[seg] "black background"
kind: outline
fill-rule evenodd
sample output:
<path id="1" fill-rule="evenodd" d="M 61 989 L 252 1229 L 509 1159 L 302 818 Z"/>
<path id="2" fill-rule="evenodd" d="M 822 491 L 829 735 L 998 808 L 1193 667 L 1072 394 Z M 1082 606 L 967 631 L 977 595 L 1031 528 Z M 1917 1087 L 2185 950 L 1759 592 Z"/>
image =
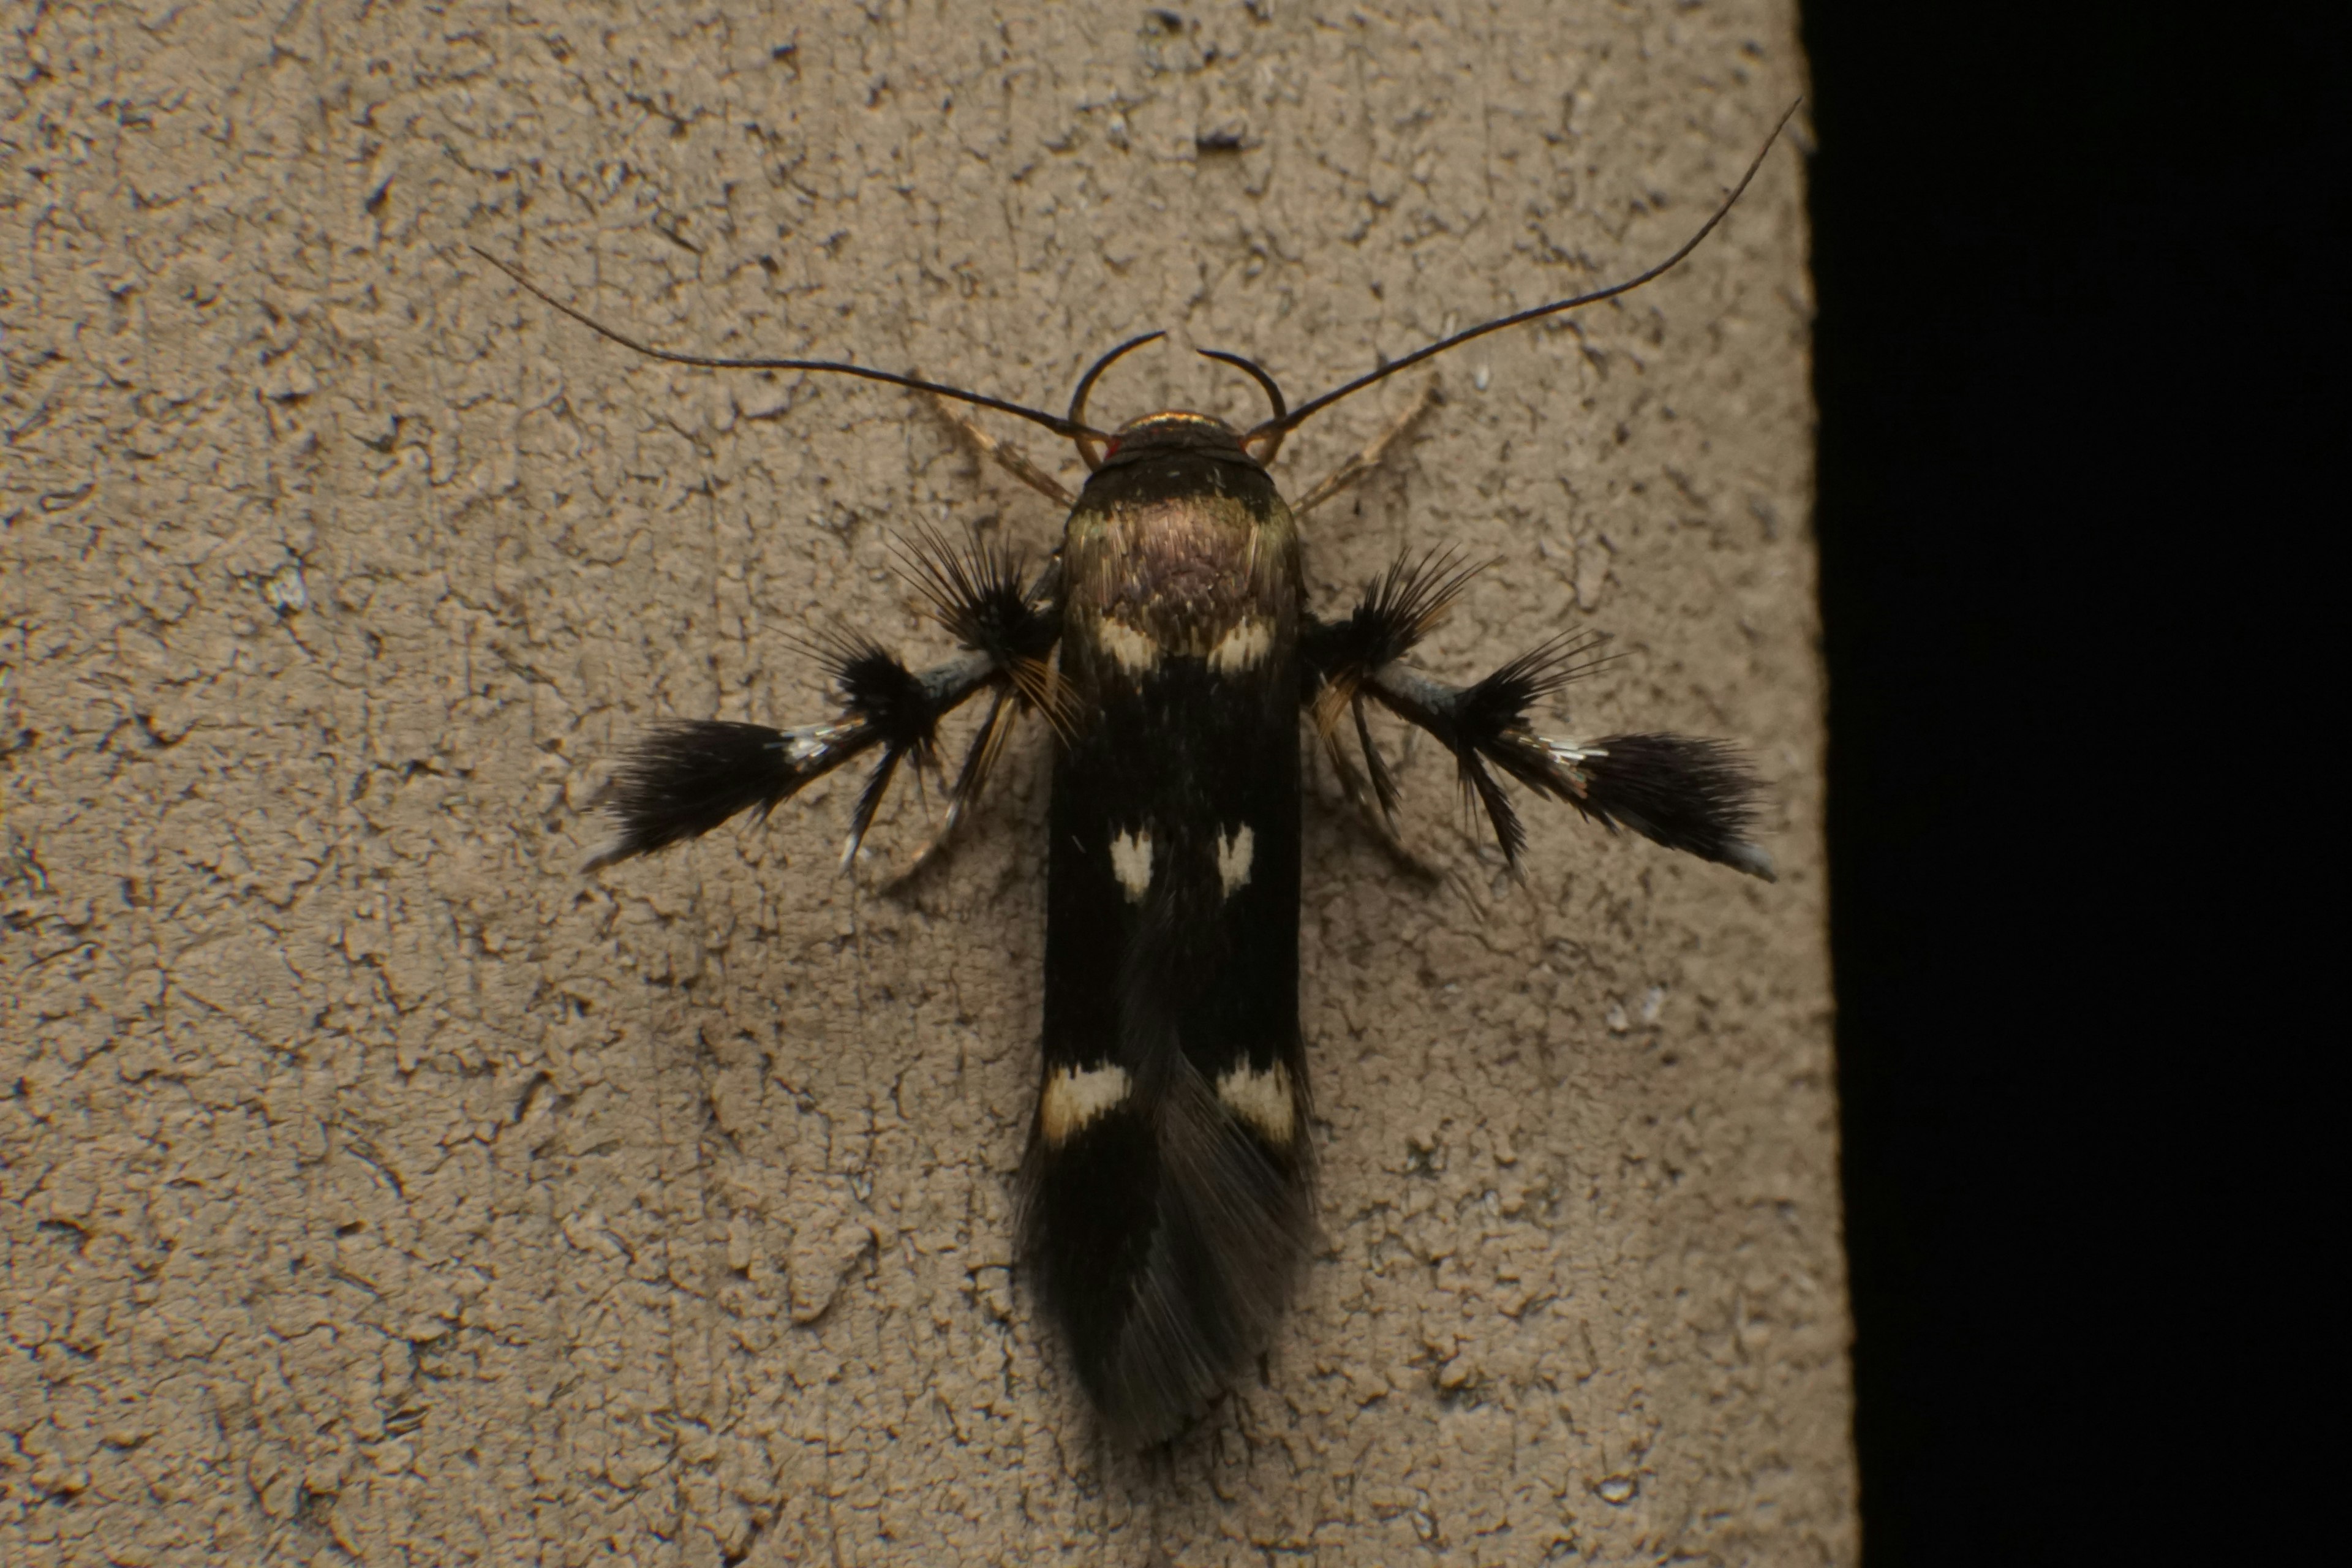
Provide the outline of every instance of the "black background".
<path id="1" fill-rule="evenodd" d="M 2263 1556 L 2305 1506 L 2293 1455 L 2335 1447 L 2333 1323 L 2305 1323 L 2298 1268 L 2344 1250 L 2342 1204 L 2282 1245 L 2273 1229 L 2301 1192 L 2294 1081 L 2341 1043 L 2293 1024 L 2297 998 L 2333 981 L 2291 938 L 2326 924 L 2255 873 L 2262 863 L 2325 900 L 2340 811 L 2320 759 L 2341 653 L 2290 651 L 2295 631 L 2328 633 L 2335 613 L 2342 363 L 2318 350 L 2345 314 L 2347 169 L 2318 162 L 2323 122 L 2352 112 L 2341 44 L 2271 9 L 1919 7 L 1842 0 L 1807 5 L 1821 472 L 1817 517 L 1831 697 L 1833 945 L 1865 1559 L 1871 1567 Z M 2305 1436 L 2272 1418 L 2301 1404 L 2325 1426 Z"/>

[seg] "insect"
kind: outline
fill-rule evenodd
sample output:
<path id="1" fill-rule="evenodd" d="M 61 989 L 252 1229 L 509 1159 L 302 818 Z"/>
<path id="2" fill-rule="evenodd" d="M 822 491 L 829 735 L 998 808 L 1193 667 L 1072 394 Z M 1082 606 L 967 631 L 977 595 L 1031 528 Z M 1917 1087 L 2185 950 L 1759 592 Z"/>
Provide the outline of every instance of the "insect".
<path id="1" fill-rule="evenodd" d="M 942 839 L 978 799 L 1018 717 L 1035 712 L 1053 729 L 1041 1075 L 1022 1177 L 1023 1257 L 1097 1413 L 1114 1439 L 1142 1447 L 1174 1436 L 1265 1345 L 1286 1304 L 1312 1230 L 1308 1075 L 1298 1018 L 1302 714 L 1350 795 L 1391 818 L 1399 792 L 1365 718 L 1371 703 L 1429 732 L 1448 752 L 1515 873 L 1527 840 L 1503 777 L 1601 823 L 1769 880 L 1772 863 L 1749 839 L 1759 786 L 1737 751 L 1717 741 L 1651 732 L 1574 742 L 1538 733 L 1528 710 L 1591 666 L 1597 637 L 1559 636 L 1469 685 L 1446 684 L 1403 661 L 1465 588 L 1472 572 L 1444 549 L 1400 557 L 1344 616 L 1323 618 L 1304 603 L 1297 518 L 1368 469 L 1388 437 L 1288 504 L 1267 471 L 1287 435 L 1333 404 L 1475 337 L 1630 292 L 1675 267 L 1714 230 L 1761 167 L 1779 126 L 1735 188 L 1675 253 L 1629 280 L 1457 331 L 1292 408 L 1271 374 L 1238 353 L 1200 351 L 1256 382 L 1273 412 L 1245 431 L 1198 412 L 1153 411 L 1107 432 L 1087 423 L 1088 394 L 1113 363 L 1161 333 L 1122 342 L 1084 373 L 1064 416 L 850 363 L 675 353 L 631 338 L 544 293 L 513 267 L 478 252 L 549 306 L 635 352 L 683 365 L 853 375 L 1020 417 L 1074 442 L 1089 473 L 1079 495 L 967 425 L 982 449 L 1068 510 L 1061 546 L 1033 574 L 1012 548 L 918 530 L 906 545 L 911 577 L 961 649 L 951 660 L 918 671 L 867 637 L 835 631 L 817 639 L 841 699 L 832 718 L 795 728 L 694 720 L 655 727 L 618 767 L 609 796 L 618 832 L 591 868 L 657 850 L 774 806 L 852 760 L 879 753 L 853 807 L 842 863 L 851 864 L 900 767 L 936 771 L 940 721 L 975 698 L 986 704 L 950 791 Z"/>

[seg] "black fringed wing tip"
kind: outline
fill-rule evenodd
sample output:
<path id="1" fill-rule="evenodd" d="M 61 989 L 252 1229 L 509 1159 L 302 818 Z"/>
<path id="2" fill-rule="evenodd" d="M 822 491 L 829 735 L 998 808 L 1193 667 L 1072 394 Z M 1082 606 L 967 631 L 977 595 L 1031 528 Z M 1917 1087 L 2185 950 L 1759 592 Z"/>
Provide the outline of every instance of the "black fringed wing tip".
<path id="1" fill-rule="evenodd" d="M 583 863 L 583 873 L 701 836 L 747 810 L 767 811 L 849 754 L 851 749 L 828 741 L 849 738 L 850 731 L 828 738 L 825 728 L 791 734 L 763 726 L 717 721 L 675 721 L 657 725 L 636 742 L 606 787 L 604 805 L 618 825 L 614 839 Z"/>
<path id="2" fill-rule="evenodd" d="M 1181 1436 L 1274 1340 L 1313 1239 L 1311 1152 L 1302 1137 L 1285 1153 L 1268 1150 L 1246 1133 L 1197 1073 L 1186 1068 L 1174 1074 L 1168 1095 L 1148 1112 L 1133 1103 L 1102 1118 L 1057 1148 L 1034 1142 L 1023 1169 L 1020 1226 L 1030 1286 L 1060 1325 L 1075 1370 L 1108 1436 L 1128 1450 L 1149 1448 Z M 1303 1128 L 1307 1102 L 1299 1079 L 1295 1110 Z"/>
<path id="3" fill-rule="evenodd" d="M 1664 846 L 1725 865 L 1767 881 L 1778 879 L 1770 857 L 1750 840 L 1762 787 L 1740 750 L 1724 742 L 1680 735 L 1650 733 L 1611 736 L 1591 743 L 1575 767 L 1585 784 L 1581 796 L 1567 796 L 1578 808 L 1612 826 L 1622 826 Z"/>
<path id="4" fill-rule="evenodd" d="M 1770 855 L 1749 840 L 1761 788 L 1739 750 L 1722 742 L 1670 734 L 1624 734 L 1586 743 L 1550 740 L 1519 730 L 1507 730 L 1477 747 L 1476 753 L 1541 795 L 1564 802 L 1612 831 L 1628 829 L 1672 849 L 1729 867 L 1769 882 L 1778 879 Z M 1515 859 L 1512 843 L 1504 840 L 1506 858 Z M 1465 764 L 1465 784 L 1473 769 Z"/>

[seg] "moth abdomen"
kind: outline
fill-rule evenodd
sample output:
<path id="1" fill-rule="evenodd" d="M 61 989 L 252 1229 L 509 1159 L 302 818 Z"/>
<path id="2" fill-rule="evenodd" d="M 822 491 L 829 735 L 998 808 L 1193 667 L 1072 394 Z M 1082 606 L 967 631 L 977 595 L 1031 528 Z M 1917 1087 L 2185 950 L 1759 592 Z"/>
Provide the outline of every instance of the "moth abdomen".
<path id="1" fill-rule="evenodd" d="M 1314 1227 L 1304 1084 L 1279 1061 L 1256 1070 L 1244 1064 L 1213 1082 L 1181 1058 L 1149 1090 L 1118 1068 L 1047 1077 L 1025 1173 L 1024 1226 L 1034 1285 L 1062 1329 L 1078 1377 L 1115 1438 L 1138 1447 L 1173 1437 L 1266 1346 L 1283 1315 Z"/>

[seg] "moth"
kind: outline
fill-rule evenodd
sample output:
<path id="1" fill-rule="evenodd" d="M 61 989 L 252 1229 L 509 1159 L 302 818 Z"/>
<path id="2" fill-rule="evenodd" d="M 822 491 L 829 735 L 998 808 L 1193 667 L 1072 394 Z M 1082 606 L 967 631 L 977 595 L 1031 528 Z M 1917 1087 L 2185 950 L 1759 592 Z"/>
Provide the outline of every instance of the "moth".
<path id="1" fill-rule="evenodd" d="M 1289 505 L 1267 470 L 1287 435 L 1339 401 L 1482 335 L 1628 293 L 1674 268 L 1714 230 L 1759 170 L 1779 126 L 1735 188 L 1673 256 L 1626 281 L 1457 331 L 1292 408 L 1266 370 L 1237 353 L 1200 351 L 1256 382 L 1273 412 L 1245 431 L 1196 411 L 1152 411 L 1106 432 L 1087 423 L 1088 395 L 1107 368 L 1160 332 L 1118 343 L 1085 372 L 1064 416 L 845 362 L 699 356 L 656 348 L 589 318 L 488 254 L 477 252 L 550 307 L 636 353 L 678 364 L 856 376 L 1023 418 L 1074 443 L 1089 473 L 1076 497 L 1014 450 L 966 426 L 983 451 L 1068 510 L 1060 547 L 1033 574 L 1012 548 L 917 530 L 905 551 L 911 576 L 960 651 L 919 671 L 867 637 L 835 631 L 817 641 L 840 697 L 832 717 L 796 728 L 696 720 L 656 726 L 618 766 L 608 796 L 618 832 L 590 869 L 690 840 L 747 813 L 755 817 L 861 756 L 877 756 L 853 808 L 842 861 L 848 868 L 901 766 L 936 772 L 941 721 L 975 699 L 986 704 L 948 795 L 942 839 L 977 800 L 1019 717 L 1038 714 L 1054 732 L 1040 1080 L 1021 1181 L 1021 1256 L 1112 1439 L 1141 1447 L 1175 1436 L 1267 1344 L 1312 1236 L 1309 1080 L 1297 1007 L 1301 861 L 1301 715 L 1349 793 L 1392 818 L 1399 792 L 1365 717 L 1373 703 L 1435 737 L 1516 873 L 1527 841 L 1503 778 L 1601 824 L 1769 880 L 1772 862 L 1751 840 L 1759 785 L 1736 750 L 1721 742 L 1659 732 L 1566 740 L 1538 731 L 1529 710 L 1591 667 L 1595 637 L 1559 636 L 1469 685 L 1448 684 L 1405 661 L 1472 575 L 1444 549 L 1401 557 L 1343 616 L 1321 616 L 1304 602 L 1298 518 L 1375 463 L 1386 437 Z"/>

